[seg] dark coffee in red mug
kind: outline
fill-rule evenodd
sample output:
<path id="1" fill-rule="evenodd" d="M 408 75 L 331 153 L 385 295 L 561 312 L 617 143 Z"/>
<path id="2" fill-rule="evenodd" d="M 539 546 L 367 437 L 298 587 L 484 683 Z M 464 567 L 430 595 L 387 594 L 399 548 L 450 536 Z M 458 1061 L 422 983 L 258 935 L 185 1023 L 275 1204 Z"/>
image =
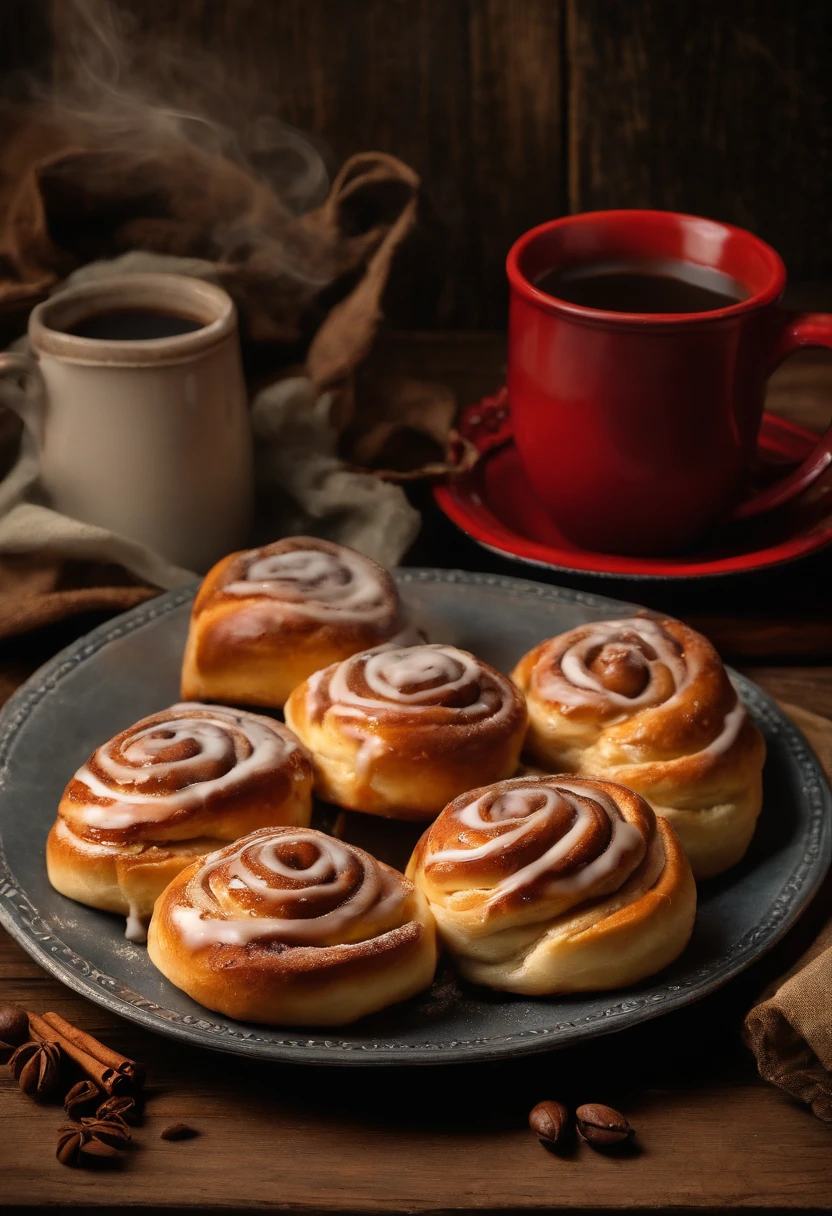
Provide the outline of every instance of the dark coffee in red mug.
<path id="1" fill-rule="evenodd" d="M 807 462 L 762 493 L 749 497 L 750 474 L 755 462 L 766 378 L 788 355 L 805 346 L 832 347 L 832 315 L 785 313 L 780 306 L 786 272 L 778 253 L 749 232 L 719 222 L 670 212 L 631 210 L 578 214 L 546 223 L 522 235 L 509 252 L 507 268 L 511 294 L 508 369 L 509 400 L 516 443 L 532 487 L 568 539 L 591 549 L 624 554 L 667 554 L 691 546 L 715 523 L 770 511 L 804 490 L 832 461 L 832 427 Z M 702 300 L 704 311 L 645 311 L 661 298 Z M 620 311 L 628 297 L 621 274 L 645 285 L 641 311 Z M 677 277 L 682 281 L 650 290 L 649 275 Z"/>

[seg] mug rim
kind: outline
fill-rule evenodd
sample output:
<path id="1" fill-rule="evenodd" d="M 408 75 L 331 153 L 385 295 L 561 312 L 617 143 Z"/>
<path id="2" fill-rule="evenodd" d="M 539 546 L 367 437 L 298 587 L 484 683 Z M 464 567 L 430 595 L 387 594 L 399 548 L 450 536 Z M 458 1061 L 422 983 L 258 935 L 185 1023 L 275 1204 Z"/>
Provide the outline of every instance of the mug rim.
<path id="1" fill-rule="evenodd" d="M 168 273 L 121 274 L 103 277 L 57 291 L 33 309 L 29 319 L 28 336 L 33 352 L 55 356 L 65 362 L 116 367 L 152 367 L 193 360 L 234 335 L 237 328 L 237 309 L 231 297 L 219 286 L 194 276 Z M 150 339 L 108 339 L 84 337 L 54 327 L 54 314 L 63 315 L 63 325 L 74 324 L 109 307 L 127 310 L 152 305 L 159 309 L 190 309 L 194 320 L 202 321 L 200 328 L 180 334 Z"/>
<path id="2" fill-rule="evenodd" d="M 623 208 L 574 213 L 541 223 L 523 233 L 510 248 L 506 260 L 506 270 L 510 288 L 528 302 L 552 314 L 568 316 L 573 319 L 612 325 L 634 326 L 638 328 L 707 324 L 743 315 L 772 303 L 780 297 L 786 285 L 786 268 L 779 254 L 768 244 L 753 233 L 738 226 L 688 213 L 656 209 L 629 209 Z M 650 313 L 628 312 L 594 308 L 566 301 L 541 290 L 527 276 L 521 267 L 521 259 L 528 249 L 546 235 L 568 227 L 630 221 L 640 222 L 692 224 L 709 226 L 753 247 L 769 271 L 765 285 L 744 299 L 722 308 L 696 312 L 674 313 Z"/>

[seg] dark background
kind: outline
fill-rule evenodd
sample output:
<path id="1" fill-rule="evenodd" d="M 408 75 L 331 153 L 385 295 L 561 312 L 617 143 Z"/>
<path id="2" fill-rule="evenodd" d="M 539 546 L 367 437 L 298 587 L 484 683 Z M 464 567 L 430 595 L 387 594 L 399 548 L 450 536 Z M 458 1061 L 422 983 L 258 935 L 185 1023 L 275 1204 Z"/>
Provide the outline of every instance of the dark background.
<path id="1" fill-rule="evenodd" d="M 660 207 L 691 211 L 748 226 L 779 248 L 796 282 L 832 280 L 830 65 L 832 61 L 832 4 L 825 0 L 576 0 L 132 0 L 126 6 L 141 30 L 153 39 L 216 53 L 235 80 L 256 83 L 260 107 L 321 139 L 333 168 L 352 152 L 374 148 L 394 152 L 421 172 L 445 234 L 443 294 L 414 300 L 405 321 L 413 327 L 501 328 L 505 317 L 504 255 L 513 238 L 533 224 L 569 211 L 611 207 Z M 74 0 L 3 0 L 0 10 L 0 74 L 13 79 L 27 72 L 59 82 L 69 69 L 68 30 Z"/>

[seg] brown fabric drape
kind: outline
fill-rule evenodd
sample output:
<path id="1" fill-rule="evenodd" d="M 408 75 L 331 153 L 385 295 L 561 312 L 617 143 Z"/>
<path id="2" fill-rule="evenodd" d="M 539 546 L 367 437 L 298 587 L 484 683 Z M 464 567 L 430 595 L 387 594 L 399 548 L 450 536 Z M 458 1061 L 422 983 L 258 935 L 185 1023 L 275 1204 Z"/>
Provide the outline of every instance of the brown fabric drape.
<path id="1" fill-rule="evenodd" d="M 760 1075 L 810 1107 L 817 1117 L 832 1124 L 832 922 L 830 918 L 826 923 L 811 946 L 786 973 L 771 985 L 745 1019 L 745 1039 L 756 1058 Z M 832 724 L 828 719 L 789 705 L 784 707 L 812 744 L 828 776 L 832 780 Z"/>

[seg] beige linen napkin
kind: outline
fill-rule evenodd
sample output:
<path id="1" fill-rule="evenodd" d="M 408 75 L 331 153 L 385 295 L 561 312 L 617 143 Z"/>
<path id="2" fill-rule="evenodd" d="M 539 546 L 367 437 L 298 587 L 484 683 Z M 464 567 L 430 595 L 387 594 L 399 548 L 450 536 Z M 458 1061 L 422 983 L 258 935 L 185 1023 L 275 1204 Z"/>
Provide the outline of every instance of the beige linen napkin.
<path id="1" fill-rule="evenodd" d="M 771 985 L 745 1018 L 744 1037 L 756 1058 L 760 1075 L 810 1107 L 818 1118 L 832 1123 L 832 919 L 829 919 L 813 944 L 784 976 Z M 828 776 L 832 777 L 832 721 L 797 707 L 786 704 L 785 709 L 812 744 Z"/>

